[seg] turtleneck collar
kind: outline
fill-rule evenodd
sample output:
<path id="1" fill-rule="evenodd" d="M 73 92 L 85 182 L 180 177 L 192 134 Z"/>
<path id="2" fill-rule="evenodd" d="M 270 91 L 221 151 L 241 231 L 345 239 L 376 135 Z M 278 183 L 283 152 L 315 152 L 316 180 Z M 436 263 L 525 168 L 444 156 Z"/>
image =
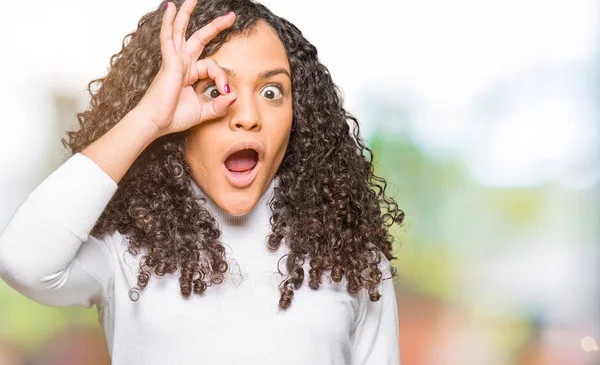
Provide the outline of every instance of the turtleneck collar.
<path id="1" fill-rule="evenodd" d="M 268 205 L 268 201 L 274 196 L 274 189 L 279 180 L 276 175 L 251 211 L 241 216 L 234 216 L 224 211 L 209 198 L 193 178 L 191 180 L 193 190 L 197 195 L 206 199 L 205 207 L 211 214 L 219 224 L 221 226 L 243 227 L 246 226 L 263 226 L 270 225 L 270 220 L 272 213 L 270 208 Z"/>

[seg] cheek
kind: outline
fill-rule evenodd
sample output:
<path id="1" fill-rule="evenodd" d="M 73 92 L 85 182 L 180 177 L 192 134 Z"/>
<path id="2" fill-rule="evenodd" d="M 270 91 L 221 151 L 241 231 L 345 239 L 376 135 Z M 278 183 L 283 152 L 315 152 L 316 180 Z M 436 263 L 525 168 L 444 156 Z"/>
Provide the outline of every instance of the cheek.
<path id="1" fill-rule="evenodd" d="M 273 147 L 276 149 L 279 159 L 282 159 L 284 154 L 287 148 L 291 131 L 292 119 L 291 113 L 282 115 L 278 119 L 278 123 L 271 129 L 270 138 L 274 143 Z"/>
<path id="2" fill-rule="evenodd" d="M 202 170 L 214 167 L 214 157 L 212 160 L 207 157 L 211 156 L 213 157 L 218 155 L 215 142 L 219 138 L 215 138 L 218 134 L 215 128 L 210 123 L 202 124 L 193 128 L 188 132 L 186 144 L 186 155 L 189 165 L 195 170 L 202 169 Z"/>
<path id="3" fill-rule="evenodd" d="M 260 111 L 260 118 L 262 122 L 262 131 L 267 142 L 274 151 L 278 151 L 283 144 L 287 144 L 291 130 L 292 121 L 293 115 L 292 116 L 291 100 L 286 103 L 286 107 L 274 107 L 271 105 L 265 105 Z"/>

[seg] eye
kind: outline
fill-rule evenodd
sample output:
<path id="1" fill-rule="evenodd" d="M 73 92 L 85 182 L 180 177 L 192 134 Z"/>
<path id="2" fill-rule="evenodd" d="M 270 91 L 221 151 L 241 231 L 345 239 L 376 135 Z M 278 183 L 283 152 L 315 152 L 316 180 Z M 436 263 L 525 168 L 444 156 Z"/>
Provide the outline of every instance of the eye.
<path id="1" fill-rule="evenodd" d="M 262 96 L 268 99 L 275 100 L 280 99 L 282 96 L 282 91 L 281 86 L 274 84 L 265 87 L 261 92 L 261 96 Z"/>
<path id="2" fill-rule="evenodd" d="M 219 96 L 221 95 L 217 88 L 215 84 L 209 84 L 204 88 L 203 93 L 211 98 L 215 99 Z"/>

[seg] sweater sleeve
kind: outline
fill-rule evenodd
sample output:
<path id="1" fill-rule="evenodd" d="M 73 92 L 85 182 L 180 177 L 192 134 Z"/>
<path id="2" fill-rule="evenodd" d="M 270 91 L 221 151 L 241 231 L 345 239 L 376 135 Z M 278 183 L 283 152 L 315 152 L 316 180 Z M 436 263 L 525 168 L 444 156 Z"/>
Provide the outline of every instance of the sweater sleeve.
<path id="1" fill-rule="evenodd" d="M 113 270 L 109 244 L 106 239 L 97 239 L 89 234 L 98 219 L 117 189 L 117 185 L 105 172 L 86 156 L 78 153 L 72 156 L 47 177 L 26 199 L 14 214 L 0 237 L 0 277 L 9 285 L 22 294 L 40 303 L 52 306 L 80 305 L 88 308 L 104 298 L 108 284 L 112 277 Z"/>
<path id="2" fill-rule="evenodd" d="M 367 292 L 363 289 L 363 299 L 361 303 L 356 326 L 352 334 L 352 346 L 353 360 L 352 365 L 400 365 L 399 328 L 397 300 L 394 285 L 391 276 L 389 260 L 383 256 L 381 266 L 384 279 L 379 286 L 381 297 L 378 302 L 371 302 Z"/>

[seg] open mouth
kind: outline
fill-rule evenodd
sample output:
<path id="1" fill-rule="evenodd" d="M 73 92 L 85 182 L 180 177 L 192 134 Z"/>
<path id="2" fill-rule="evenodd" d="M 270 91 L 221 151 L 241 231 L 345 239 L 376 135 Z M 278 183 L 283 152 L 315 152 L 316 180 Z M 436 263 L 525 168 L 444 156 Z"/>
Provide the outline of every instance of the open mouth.
<path id="1" fill-rule="evenodd" d="M 260 167 L 264 152 L 262 145 L 255 141 L 250 141 L 248 142 L 239 142 L 233 145 L 228 151 L 226 156 L 227 156 L 223 163 L 225 174 L 231 184 L 239 188 L 243 188 L 249 186 L 256 176 Z"/>
<path id="2" fill-rule="evenodd" d="M 232 154 L 225 160 L 225 167 L 230 171 L 236 173 L 240 173 L 247 172 L 253 169 L 257 165 L 258 161 L 258 152 L 252 149 L 246 149 L 239 151 Z"/>

